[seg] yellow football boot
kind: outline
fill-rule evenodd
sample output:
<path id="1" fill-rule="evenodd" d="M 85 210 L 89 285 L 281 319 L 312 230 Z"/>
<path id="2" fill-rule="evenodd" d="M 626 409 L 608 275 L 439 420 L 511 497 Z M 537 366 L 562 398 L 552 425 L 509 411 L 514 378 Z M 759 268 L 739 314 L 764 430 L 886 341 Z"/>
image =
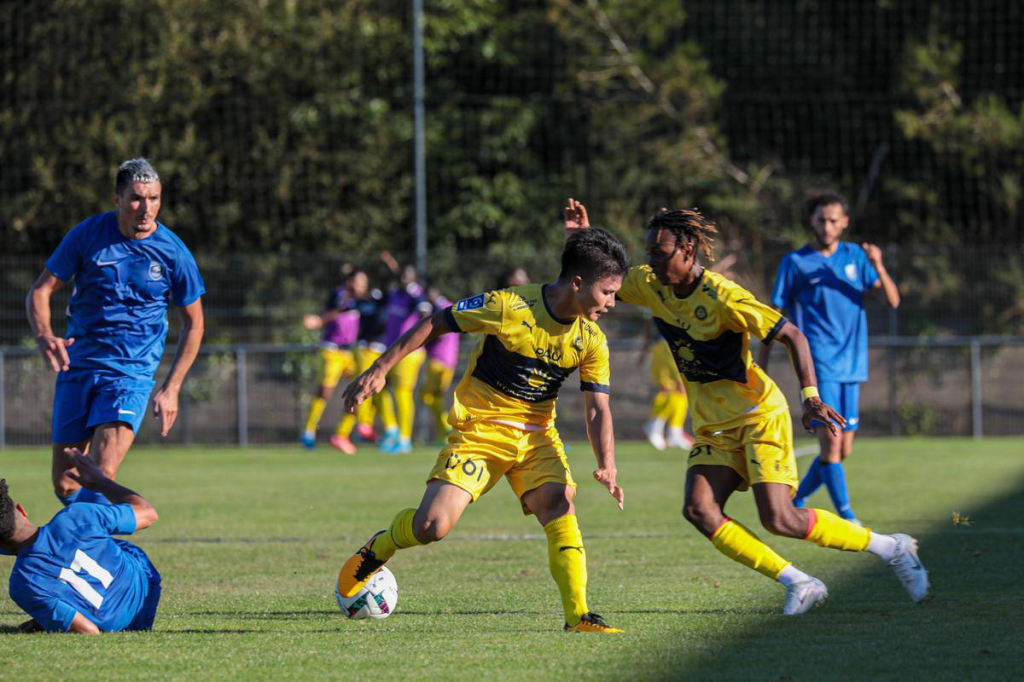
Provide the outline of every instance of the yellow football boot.
<path id="1" fill-rule="evenodd" d="M 376 538 L 387 531 L 381 530 L 373 535 L 356 553 L 348 559 L 339 572 L 338 581 L 338 593 L 343 597 L 351 597 L 357 594 L 377 571 L 386 564 L 387 560 L 382 561 L 377 559 L 371 548 Z"/>

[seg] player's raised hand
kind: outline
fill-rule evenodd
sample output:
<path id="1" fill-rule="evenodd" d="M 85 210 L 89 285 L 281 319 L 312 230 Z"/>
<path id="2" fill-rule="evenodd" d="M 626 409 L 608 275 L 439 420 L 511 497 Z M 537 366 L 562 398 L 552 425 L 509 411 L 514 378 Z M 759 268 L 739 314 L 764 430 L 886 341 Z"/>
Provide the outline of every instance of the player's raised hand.
<path id="1" fill-rule="evenodd" d="M 840 415 L 832 408 L 823 402 L 817 397 L 811 397 L 804 401 L 803 405 L 804 409 L 802 423 L 805 430 L 811 433 L 815 433 L 816 429 L 812 422 L 819 422 L 826 425 L 830 432 L 835 436 L 840 435 L 840 428 L 845 427 L 846 421 L 844 417 Z"/>
<path id="2" fill-rule="evenodd" d="M 593 472 L 594 478 L 605 487 L 616 500 L 620 511 L 624 506 L 624 491 L 616 482 L 616 477 L 617 473 L 616 469 L 598 469 Z"/>
<path id="3" fill-rule="evenodd" d="M 386 375 L 375 363 L 345 388 L 343 395 L 344 409 L 348 412 L 354 414 L 358 406 L 378 393 L 383 389 L 386 383 Z"/>
<path id="4" fill-rule="evenodd" d="M 568 237 L 574 232 L 581 229 L 588 229 L 590 226 L 586 210 L 583 204 L 569 197 L 564 213 L 566 237 Z"/>
<path id="5" fill-rule="evenodd" d="M 310 314 L 303 315 L 303 324 L 304 328 L 311 331 L 319 329 L 323 326 L 323 319 L 320 315 Z"/>
<path id="6" fill-rule="evenodd" d="M 175 422 L 179 409 L 179 390 L 166 386 L 162 386 L 153 397 L 153 416 L 161 420 L 161 436 L 166 437 Z"/>
<path id="7" fill-rule="evenodd" d="M 877 268 L 882 262 L 882 252 L 881 248 L 873 244 L 865 242 L 861 245 L 870 263 Z"/>
<path id="8" fill-rule="evenodd" d="M 50 334 L 37 336 L 36 343 L 46 363 L 54 372 L 67 371 L 70 369 L 70 361 L 68 353 L 66 349 L 74 343 L 75 339 L 70 337 L 66 339 Z"/>
<path id="9" fill-rule="evenodd" d="M 65 448 L 64 452 L 72 463 L 74 467 L 66 472 L 67 475 L 84 487 L 92 489 L 100 485 L 108 479 L 96 463 L 77 448 Z"/>

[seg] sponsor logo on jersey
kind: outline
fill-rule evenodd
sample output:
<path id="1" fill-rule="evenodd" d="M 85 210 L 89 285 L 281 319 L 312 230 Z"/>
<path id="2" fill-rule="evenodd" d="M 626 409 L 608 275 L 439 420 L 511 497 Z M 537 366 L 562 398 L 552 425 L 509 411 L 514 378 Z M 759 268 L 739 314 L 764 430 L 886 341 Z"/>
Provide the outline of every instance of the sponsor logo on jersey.
<path id="1" fill-rule="evenodd" d="M 469 298 L 460 300 L 456 305 L 456 311 L 466 311 L 478 309 L 483 307 L 485 300 L 485 294 L 480 294 Z"/>

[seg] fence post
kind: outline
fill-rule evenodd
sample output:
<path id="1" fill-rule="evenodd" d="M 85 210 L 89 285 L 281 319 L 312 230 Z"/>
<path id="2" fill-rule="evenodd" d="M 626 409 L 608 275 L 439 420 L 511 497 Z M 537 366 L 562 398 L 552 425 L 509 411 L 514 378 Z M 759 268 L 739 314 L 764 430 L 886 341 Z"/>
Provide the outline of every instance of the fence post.
<path id="1" fill-rule="evenodd" d="M 183 385 L 179 402 L 179 418 L 181 422 L 182 438 L 182 444 L 188 446 L 192 444 L 191 403 L 189 392 L 184 383 Z M 185 383 L 188 382 L 186 377 Z"/>
<path id="2" fill-rule="evenodd" d="M 898 387 L 897 373 L 898 363 L 898 349 L 894 342 L 888 348 L 888 358 L 889 370 L 888 374 L 889 384 L 889 399 L 890 427 L 891 437 L 897 437 L 900 435 L 900 424 L 897 393 Z"/>
<path id="3" fill-rule="evenodd" d="M 236 399 L 238 440 L 239 446 L 248 446 L 247 402 L 246 363 L 246 352 L 244 348 L 238 346 L 235 350 L 236 368 Z"/>
<path id="4" fill-rule="evenodd" d="M 2 350 L 0 350 L 0 449 L 6 449 L 6 444 L 5 400 L 5 356 Z"/>
<path id="5" fill-rule="evenodd" d="M 971 341 L 970 346 L 971 395 L 972 405 L 972 432 L 974 440 L 983 438 L 982 405 L 981 349 L 980 343 L 977 339 Z"/>

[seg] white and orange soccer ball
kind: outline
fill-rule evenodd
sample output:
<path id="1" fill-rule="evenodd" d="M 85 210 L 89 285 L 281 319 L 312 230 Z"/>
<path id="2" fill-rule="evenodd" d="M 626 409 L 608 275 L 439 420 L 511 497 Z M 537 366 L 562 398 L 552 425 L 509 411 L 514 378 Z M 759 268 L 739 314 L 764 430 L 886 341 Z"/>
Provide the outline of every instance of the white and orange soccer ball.
<path id="1" fill-rule="evenodd" d="M 383 619 L 388 617 L 397 606 L 399 590 L 395 577 L 388 568 L 382 567 L 372 576 L 363 589 L 351 597 L 343 597 L 336 588 L 335 593 L 337 603 L 342 613 L 352 620 L 371 619 Z"/>

